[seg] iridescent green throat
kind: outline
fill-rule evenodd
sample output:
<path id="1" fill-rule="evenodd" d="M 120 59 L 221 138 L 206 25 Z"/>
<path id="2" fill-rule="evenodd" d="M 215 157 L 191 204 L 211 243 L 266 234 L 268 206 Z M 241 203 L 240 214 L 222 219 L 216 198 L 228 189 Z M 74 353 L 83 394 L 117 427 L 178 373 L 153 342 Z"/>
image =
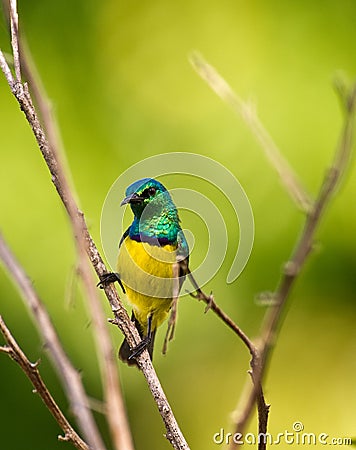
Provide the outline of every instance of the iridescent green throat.
<path id="1" fill-rule="evenodd" d="M 156 199 L 150 202 L 143 208 L 135 207 L 136 205 L 132 208 L 134 212 L 135 216 L 129 231 L 130 238 L 137 241 L 150 242 L 157 245 L 174 244 L 177 242 L 177 236 L 181 229 L 179 222 L 178 212 L 169 195 L 163 193 Z"/>

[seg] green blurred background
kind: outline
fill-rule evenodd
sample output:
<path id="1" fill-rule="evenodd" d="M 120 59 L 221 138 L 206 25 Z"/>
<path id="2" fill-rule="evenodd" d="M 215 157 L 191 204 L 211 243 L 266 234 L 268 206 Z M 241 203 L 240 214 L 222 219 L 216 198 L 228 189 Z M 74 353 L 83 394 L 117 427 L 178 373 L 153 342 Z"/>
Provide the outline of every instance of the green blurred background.
<path id="1" fill-rule="evenodd" d="M 284 262 L 288 259 L 303 222 L 303 215 L 296 209 L 246 127 L 193 72 L 186 55 L 196 49 L 215 65 L 241 96 L 256 101 L 260 117 L 311 193 L 315 194 L 332 157 L 342 122 L 338 101 L 332 89 L 332 79 L 340 69 L 352 79 L 356 72 L 356 3 L 352 0 L 283 2 L 279 1 L 185 0 L 179 2 L 94 0 L 60 1 L 19 1 L 20 24 L 58 119 L 61 137 L 74 183 L 93 236 L 100 244 L 100 213 L 106 194 L 117 177 L 133 164 L 151 155 L 172 151 L 195 152 L 212 158 L 227 166 L 241 182 L 251 202 L 256 222 L 255 244 L 248 266 L 236 282 L 228 286 L 225 281 L 234 248 L 216 277 L 206 287 L 214 291 L 217 302 L 252 336 L 256 335 L 265 309 L 254 300 L 257 293 L 275 288 Z M 355 172 L 353 163 L 318 232 L 318 244 L 295 287 L 266 381 L 265 392 L 271 407 L 269 431 L 275 433 L 291 430 L 293 422 L 302 421 L 306 432 L 327 433 L 332 437 L 356 435 L 356 326 L 356 251 Z M 29 128 L 5 82 L 0 75 L 0 127 L 1 131 L 0 202 L 2 232 L 28 273 L 50 313 L 70 357 L 80 372 L 91 397 L 101 400 L 102 396 L 89 316 L 81 290 L 73 276 L 75 257 L 68 221 Z M 154 364 L 184 433 L 192 449 L 214 449 L 213 435 L 223 427 L 230 432 L 231 416 L 247 379 L 248 355 L 240 341 L 210 313 L 203 315 L 204 305 L 185 297 L 180 303 L 179 320 L 175 338 L 166 357 L 159 354 L 164 331 L 159 334 Z M 70 448 L 68 444 L 56 442 L 59 429 L 17 366 L 4 355 L 0 355 L 0 448 L 5 450 Z M 161 420 L 140 372 L 119 364 L 129 417 L 137 449 L 169 449 Z M 65 412 L 71 414 L 26 308 L 5 272 L 0 269 L 0 313 L 32 360 L 41 359 L 41 373 Z M 10 51 L 4 19 L 0 23 L 0 47 Z M 119 346 L 122 336 L 112 327 L 114 346 Z M 237 239 L 236 229 L 229 227 L 230 241 Z M 108 433 L 101 416 L 96 414 L 106 437 Z M 198 244 L 191 259 L 200 259 Z M 256 420 L 251 421 L 250 431 L 256 431 Z M 108 317 L 110 313 L 103 298 Z"/>

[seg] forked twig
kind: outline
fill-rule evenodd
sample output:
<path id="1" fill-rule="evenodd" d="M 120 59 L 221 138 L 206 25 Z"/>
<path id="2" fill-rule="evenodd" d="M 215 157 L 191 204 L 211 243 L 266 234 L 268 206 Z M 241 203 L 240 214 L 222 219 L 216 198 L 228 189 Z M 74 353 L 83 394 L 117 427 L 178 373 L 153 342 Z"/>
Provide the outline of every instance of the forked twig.
<path id="1" fill-rule="evenodd" d="M 38 330 L 44 342 L 47 351 L 56 369 L 57 373 L 61 380 L 73 413 L 85 438 L 91 447 L 97 449 L 101 449 L 105 448 L 90 409 L 90 405 L 83 386 L 80 374 L 73 366 L 62 346 L 58 336 L 45 307 L 35 291 L 29 278 L 6 244 L 0 233 L 0 258 L 14 281 L 31 313 Z"/>
<path id="2" fill-rule="evenodd" d="M 41 398 L 64 433 L 64 436 L 60 436 L 59 439 L 72 442 L 75 447 L 80 450 L 90 450 L 89 446 L 85 443 L 75 431 L 70 424 L 51 395 L 42 379 L 38 369 L 38 364 L 30 362 L 12 335 L 1 316 L 0 317 L 0 330 L 8 346 L 0 346 L 0 351 L 7 354 L 18 364 L 34 386 L 35 391 Z"/>
<path id="3" fill-rule="evenodd" d="M 258 349 L 260 360 L 254 372 L 255 381 L 257 385 L 261 383 L 281 324 L 288 297 L 295 282 L 313 247 L 314 237 L 326 208 L 335 192 L 339 182 L 346 169 L 352 149 L 356 108 L 356 85 L 354 85 L 342 100 L 344 105 L 348 105 L 345 109 L 345 121 L 332 166 L 326 173 L 312 211 L 307 216 L 303 230 L 290 260 L 285 266 L 285 270 L 274 295 L 275 301 L 271 307 L 267 310 L 260 334 L 260 344 Z M 258 392 L 255 387 L 251 389 L 244 407 L 238 405 L 237 410 L 242 412 L 237 419 L 235 433 L 243 432 L 251 415 Z M 232 441 L 231 448 L 238 447 Z"/>
<path id="4" fill-rule="evenodd" d="M 207 83 L 236 113 L 240 114 L 250 128 L 255 138 L 259 141 L 272 165 L 280 177 L 287 191 L 296 203 L 307 215 L 305 225 L 290 261 L 286 264 L 283 276 L 273 297 L 275 301 L 266 312 L 257 347 L 250 348 L 250 339 L 237 327 L 218 312 L 227 325 L 235 331 L 249 349 L 252 356 L 250 372 L 253 382 L 246 400 L 243 405 L 239 404 L 235 411 L 236 420 L 235 433 L 243 433 L 257 400 L 259 416 L 259 433 L 266 433 L 268 419 L 269 407 L 265 402 L 262 389 L 262 382 L 267 363 L 282 321 L 283 313 L 290 291 L 313 246 L 314 235 L 327 205 L 336 189 L 339 180 L 345 170 L 350 157 L 354 127 L 356 85 L 348 92 L 343 84 L 339 92 L 345 111 L 345 123 L 339 145 L 335 155 L 334 163 L 326 174 L 316 201 L 312 201 L 294 171 L 282 155 L 273 140 L 260 121 L 254 108 L 249 104 L 241 100 L 219 73 L 196 52 L 191 58 L 191 62 L 195 70 Z M 216 311 L 216 305 L 208 296 L 198 291 L 198 297 L 211 304 L 212 309 Z M 259 450 L 266 448 L 266 442 L 259 442 Z M 231 448 L 238 447 L 232 439 Z"/>

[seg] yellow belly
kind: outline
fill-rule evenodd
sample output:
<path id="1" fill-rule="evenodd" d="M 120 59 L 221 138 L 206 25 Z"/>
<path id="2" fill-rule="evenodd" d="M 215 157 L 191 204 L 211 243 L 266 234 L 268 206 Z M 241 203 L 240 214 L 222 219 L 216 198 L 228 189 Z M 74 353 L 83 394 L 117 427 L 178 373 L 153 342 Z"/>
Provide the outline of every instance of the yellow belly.
<path id="1" fill-rule="evenodd" d="M 117 267 L 121 280 L 125 288 L 128 299 L 133 307 L 135 316 L 141 325 L 144 333 L 146 332 L 148 316 L 152 315 L 152 331 L 156 329 L 167 317 L 172 301 L 173 279 L 173 265 L 176 261 L 176 246 L 171 245 L 159 246 L 154 246 L 147 243 L 137 242 L 126 237 L 120 248 Z"/>

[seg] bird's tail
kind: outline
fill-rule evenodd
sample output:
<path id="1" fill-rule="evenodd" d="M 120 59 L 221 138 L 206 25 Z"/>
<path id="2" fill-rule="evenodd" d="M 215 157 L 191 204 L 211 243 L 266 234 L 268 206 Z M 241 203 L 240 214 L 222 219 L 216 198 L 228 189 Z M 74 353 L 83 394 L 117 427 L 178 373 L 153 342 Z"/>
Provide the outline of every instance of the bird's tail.
<path id="1" fill-rule="evenodd" d="M 132 354 L 132 350 L 129 345 L 125 337 L 121 345 L 118 353 L 120 360 L 126 363 L 130 366 L 137 365 L 135 358 L 130 359 L 130 355 Z M 156 330 L 151 331 L 151 337 L 150 341 L 147 346 L 147 349 L 149 353 L 151 360 L 153 359 L 153 351 L 155 338 Z M 131 320 L 135 322 L 135 325 L 138 331 L 141 339 L 145 338 L 140 324 L 132 312 Z"/>

